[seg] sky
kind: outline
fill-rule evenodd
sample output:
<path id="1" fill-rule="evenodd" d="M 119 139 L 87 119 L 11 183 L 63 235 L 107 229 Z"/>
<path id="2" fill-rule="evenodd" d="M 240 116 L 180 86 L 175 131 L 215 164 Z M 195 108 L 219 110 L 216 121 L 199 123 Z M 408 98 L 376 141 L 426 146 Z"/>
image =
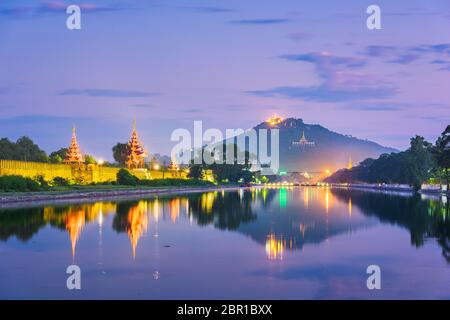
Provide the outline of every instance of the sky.
<path id="1" fill-rule="evenodd" d="M 0 136 L 14 139 L 27 134 L 46 151 L 50 152 L 69 145 L 72 125 L 77 126 L 77 135 L 82 151 L 104 159 L 112 160 L 111 147 L 118 142 L 125 142 L 129 139 L 134 118 L 143 143 L 150 153 L 168 154 L 176 143 L 170 141 L 171 132 L 179 127 L 193 131 L 193 120 L 203 120 L 203 128 L 251 128 L 275 113 L 284 117 L 302 118 L 306 123 L 320 124 L 333 131 L 375 141 L 383 145 L 400 149 L 408 148 L 410 137 L 418 134 L 433 142 L 450 122 L 450 4 L 449 0 L 347 1 L 320 0 L 310 1 L 286 0 L 166 0 L 80 1 L 0 0 Z M 81 30 L 68 30 L 66 9 L 71 3 L 81 6 Z M 370 30 L 366 27 L 367 7 L 376 3 L 381 9 L 381 30 Z"/>

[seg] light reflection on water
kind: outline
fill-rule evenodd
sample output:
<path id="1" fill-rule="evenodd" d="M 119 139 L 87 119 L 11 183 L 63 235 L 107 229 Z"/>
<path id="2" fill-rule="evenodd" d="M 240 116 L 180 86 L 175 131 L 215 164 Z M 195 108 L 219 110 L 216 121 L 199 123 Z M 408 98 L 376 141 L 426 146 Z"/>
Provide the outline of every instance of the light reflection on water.
<path id="1" fill-rule="evenodd" d="M 46 297 L 129 298 L 351 298 L 450 297 L 450 287 L 442 284 L 450 284 L 449 215 L 449 202 L 412 196 L 308 187 L 304 188 L 289 187 L 276 189 L 254 188 L 250 190 L 204 192 L 178 196 L 168 196 L 128 201 L 102 202 L 41 207 L 0 209 L 0 273 L 7 276 L 0 278 L 0 298 Z M 391 284 L 376 294 L 365 289 L 365 266 L 378 263 L 382 268 L 385 282 Z M 66 267 L 73 263 L 78 264 L 84 272 L 85 289 L 75 294 L 64 289 Z M 412 280 L 419 291 L 404 293 Z"/>

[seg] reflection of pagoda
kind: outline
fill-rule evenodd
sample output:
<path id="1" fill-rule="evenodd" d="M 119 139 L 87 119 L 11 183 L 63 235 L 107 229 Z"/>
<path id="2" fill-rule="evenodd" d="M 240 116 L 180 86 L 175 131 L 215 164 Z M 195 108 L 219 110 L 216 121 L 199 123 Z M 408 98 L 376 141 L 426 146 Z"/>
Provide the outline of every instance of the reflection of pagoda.
<path id="1" fill-rule="evenodd" d="M 128 215 L 127 222 L 127 232 L 131 242 L 132 247 L 133 257 L 134 258 L 136 254 L 136 249 L 139 239 L 147 229 L 148 224 L 147 209 L 147 203 L 144 201 L 140 201 L 137 205 L 130 208 Z"/>
<path id="2" fill-rule="evenodd" d="M 305 136 L 305 132 L 303 130 L 302 135 L 299 141 L 293 141 L 292 143 L 293 145 L 297 145 L 303 147 L 311 147 L 315 146 L 315 142 L 311 141 L 308 141 Z"/>
<path id="3" fill-rule="evenodd" d="M 82 163 L 83 161 L 83 157 L 79 148 L 77 141 L 76 134 L 76 130 L 74 126 L 72 130 L 72 135 L 71 144 L 68 150 L 64 159 L 64 162 L 70 164 L 78 163 Z"/>
<path id="4" fill-rule="evenodd" d="M 84 210 L 80 210 L 74 211 L 70 210 L 68 214 L 66 224 L 66 228 L 69 233 L 71 241 L 72 251 L 72 257 L 74 257 L 75 253 L 75 247 L 82 229 L 85 223 L 85 214 Z"/>
<path id="5" fill-rule="evenodd" d="M 143 168 L 144 166 L 144 160 L 147 156 L 147 155 L 139 139 L 138 134 L 136 128 L 136 123 L 134 122 L 133 128 L 132 135 L 128 143 L 128 150 L 126 162 L 126 166 L 129 168 Z"/>
<path id="6" fill-rule="evenodd" d="M 269 234 L 269 235 L 266 240 L 265 246 L 267 258 L 270 260 L 282 260 L 283 258 L 283 254 L 284 250 L 286 247 L 286 243 L 284 239 L 277 239 L 274 234 Z"/>

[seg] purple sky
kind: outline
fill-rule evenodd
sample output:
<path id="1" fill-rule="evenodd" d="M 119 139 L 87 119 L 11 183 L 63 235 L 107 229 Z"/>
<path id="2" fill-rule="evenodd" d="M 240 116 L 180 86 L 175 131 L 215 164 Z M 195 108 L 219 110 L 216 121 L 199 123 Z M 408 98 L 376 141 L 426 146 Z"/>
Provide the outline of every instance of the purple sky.
<path id="1" fill-rule="evenodd" d="M 39 1 L 1 0 L 0 5 L 0 136 L 15 139 L 22 135 L 29 135 L 48 152 L 70 144 L 71 124 L 77 124 L 80 145 L 85 153 L 111 160 L 111 147 L 118 141 L 125 142 L 129 137 L 133 119 L 136 118 L 141 137 L 150 152 L 169 153 L 174 143 L 170 142 L 170 133 L 177 128 L 193 129 L 193 120 L 204 120 L 204 128 L 250 128 L 274 113 L 287 117 L 303 118 L 306 123 L 318 123 L 334 131 L 372 140 L 399 149 L 407 148 L 411 135 L 420 134 L 433 142 L 450 121 L 450 6 L 449 0 L 349 1 L 248 0 L 130 1 Z M 67 4 L 82 4 L 82 30 L 70 32 L 65 25 Z M 366 7 L 377 3 L 382 9 L 382 30 L 369 31 L 366 27 Z"/>

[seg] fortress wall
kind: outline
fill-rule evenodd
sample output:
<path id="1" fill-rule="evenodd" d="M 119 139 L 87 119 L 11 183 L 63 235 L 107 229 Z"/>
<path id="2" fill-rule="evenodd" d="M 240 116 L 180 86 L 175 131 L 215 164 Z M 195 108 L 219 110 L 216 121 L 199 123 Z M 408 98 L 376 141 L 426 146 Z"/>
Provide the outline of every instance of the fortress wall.
<path id="1" fill-rule="evenodd" d="M 50 180 L 57 176 L 62 177 L 68 179 L 72 179 L 72 169 L 70 165 L 62 164 L 52 164 L 32 162 L 19 161 L 11 160 L 0 160 L 0 175 L 18 175 L 33 178 L 39 175 L 43 175 L 46 180 Z"/>
<path id="2" fill-rule="evenodd" d="M 37 176 L 42 175 L 45 179 L 49 181 L 56 177 L 62 177 L 66 179 L 80 181 L 84 183 L 116 181 L 116 176 L 120 168 L 112 167 L 105 167 L 93 164 L 76 166 L 73 166 L 65 164 L 55 164 L 7 160 L 0 160 L 0 175 L 18 175 L 26 177 L 34 178 Z M 163 179 L 163 172 L 159 170 L 135 169 L 129 171 L 140 179 Z M 164 178 L 187 178 L 186 172 L 182 171 L 175 172 L 167 171 L 164 174 Z"/>

